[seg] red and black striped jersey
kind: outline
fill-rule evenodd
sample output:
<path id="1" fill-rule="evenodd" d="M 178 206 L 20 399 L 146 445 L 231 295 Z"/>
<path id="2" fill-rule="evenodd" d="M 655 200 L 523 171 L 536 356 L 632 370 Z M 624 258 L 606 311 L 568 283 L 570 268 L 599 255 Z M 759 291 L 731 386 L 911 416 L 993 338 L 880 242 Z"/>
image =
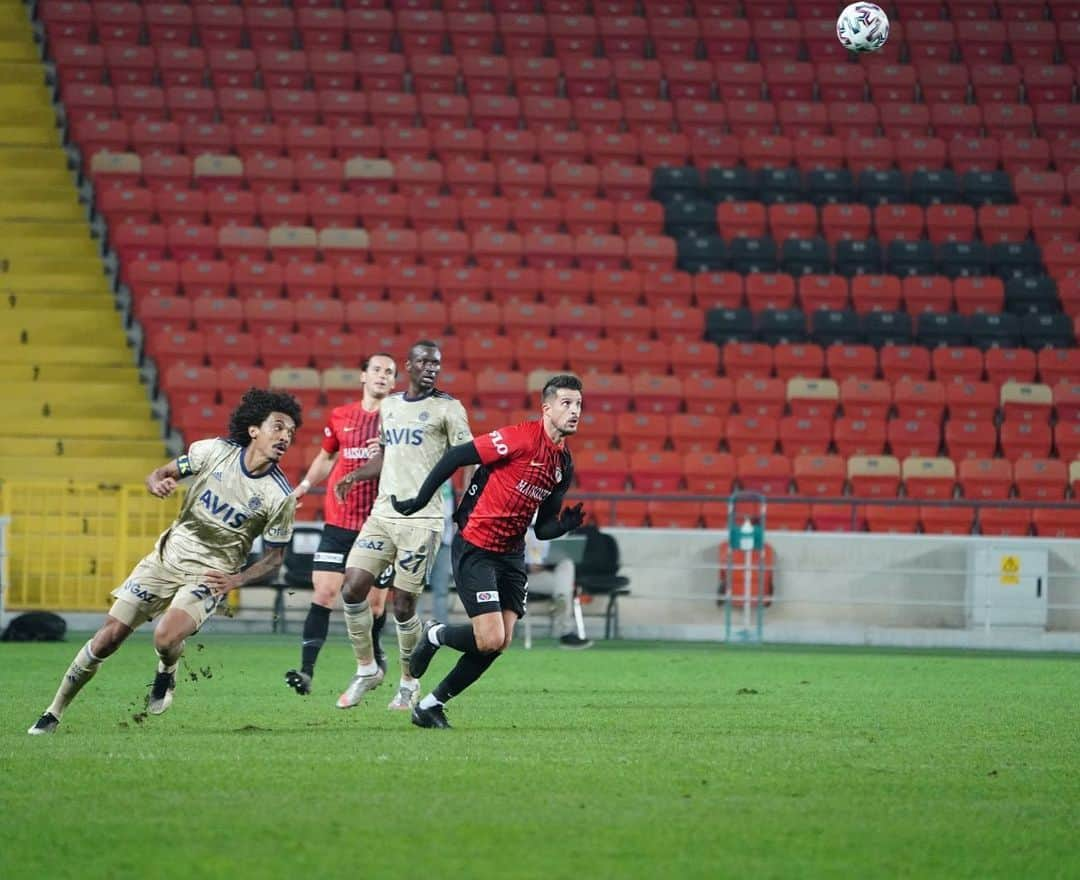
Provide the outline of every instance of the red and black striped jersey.
<path id="1" fill-rule="evenodd" d="M 323 433 L 322 448 L 329 453 L 338 453 L 327 483 L 324 505 L 325 522 L 346 529 L 359 531 L 370 514 L 378 489 L 378 479 L 357 482 L 347 496 L 345 502 L 338 502 L 332 487 L 346 474 L 367 463 L 371 456 L 367 442 L 380 435 L 380 410 L 366 411 L 360 402 L 352 402 L 333 409 Z"/>
<path id="2" fill-rule="evenodd" d="M 573 468 L 570 452 L 564 444 L 554 444 L 544 430 L 543 421 L 529 421 L 497 429 L 474 439 L 481 462 L 455 514 L 463 538 L 476 546 L 495 552 L 517 552 L 523 549 L 525 532 L 540 505 L 554 493 L 564 493 L 572 482 Z"/>

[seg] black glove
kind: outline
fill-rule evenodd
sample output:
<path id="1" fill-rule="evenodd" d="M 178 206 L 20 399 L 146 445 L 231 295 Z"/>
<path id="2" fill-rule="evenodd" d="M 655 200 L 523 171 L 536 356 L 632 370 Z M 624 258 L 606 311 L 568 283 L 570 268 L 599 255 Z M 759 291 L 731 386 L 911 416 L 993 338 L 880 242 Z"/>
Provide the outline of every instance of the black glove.
<path id="1" fill-rule="evenodd" d="M 579 502 L 576 506 L 564 508 L 561 512 L 558 519 L 559 525 L 566 532 L 570 532 L 578 528 L 583 524 L 585 517 L 582 509 L 583 505 Z"/>
<path id="2" fill-rule="evenodd" d="M 391 504 L 398 513 L 404 516 L 410 516 L 422 509 L 422 505 L 417 503 L 417 499 L 413 498 L 399 501 L 394 494 L 390 498 Z"/>

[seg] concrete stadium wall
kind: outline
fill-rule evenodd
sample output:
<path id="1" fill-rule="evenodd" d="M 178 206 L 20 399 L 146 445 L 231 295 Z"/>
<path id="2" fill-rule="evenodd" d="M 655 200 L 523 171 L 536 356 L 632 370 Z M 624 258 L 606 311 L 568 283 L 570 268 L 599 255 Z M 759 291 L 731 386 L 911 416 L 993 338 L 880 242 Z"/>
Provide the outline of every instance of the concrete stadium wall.
<path id="1" fill-rule="evenodd" d="M 1057 540 L 789 532 L 773 532 L 766 536 L 776 555 L 774 603 L 764 611 L 764 641 L 1080 651 L 1080 541 Z M 622 573 L 630 578 L 631 595 L 620 600 L 621 634 L 629 638 L 725 639 L 724 609 L 717 601 L 719 569 L 718 546 L 727 539 L 726 532 L 694 530 L 611 529 L 619 543 L 623 561 Z M 980 542 L 1049 549 L 1047 627 L 969 625 L 969 558 Z M 733 616 L 741 627 L 742 608 L 733 608 Z"/>

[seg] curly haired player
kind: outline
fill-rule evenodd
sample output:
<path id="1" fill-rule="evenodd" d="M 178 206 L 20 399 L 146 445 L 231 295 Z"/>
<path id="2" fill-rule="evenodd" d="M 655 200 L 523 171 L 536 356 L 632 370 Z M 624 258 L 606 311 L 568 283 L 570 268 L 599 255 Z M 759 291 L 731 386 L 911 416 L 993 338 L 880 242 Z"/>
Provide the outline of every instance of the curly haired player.
<path id="1" fill-rule="evenodd" d="M 159 662 L 147 705 L 150 714 L 163 714 L 173 702 L 176 669 L 183 654 L 185 639 L 198 631 L 231 590 L 256 581 L 278 568 L 292 536 L 295 505 L 292 489 L 278 465 L 290 447 L 301 421 L 301 407 L 290 394 L 251 388 L 230 416 L 228 437 L 195 441 L 185 454 L 154 470 L 145 480 L 149 493 L 161 499 L 173 494 L 182 478 L 194 477 L 176 519 L 157 540 L 153 550 L 137 564 L 126 580 L 112 594 L 114 601 L 102 626 L 75 656 L 49 706 L 28 732 L 32 735 L 50 734 L 56 731 L 65 710 L 106 659 L 144 622 L 162 616 L 153 636 Z M 242 568 L 255 539 L 261 536 L 266 547 L 264 555 L 247 569 Z"/>

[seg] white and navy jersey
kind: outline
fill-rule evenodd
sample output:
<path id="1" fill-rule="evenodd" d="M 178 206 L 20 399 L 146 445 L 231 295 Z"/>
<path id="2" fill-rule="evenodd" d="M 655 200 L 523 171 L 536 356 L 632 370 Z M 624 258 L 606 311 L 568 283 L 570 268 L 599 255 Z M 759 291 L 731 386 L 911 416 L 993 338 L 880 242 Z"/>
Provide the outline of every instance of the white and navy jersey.
<path id="1" fill-rule="evenodd" d="M 421 397 L 411 400 L 402 392 L 389 395 L 381 404 L 381 441 L 385 450 L 379 481 L 379 492 L 372 514 L 391 519 L 405 519 L 394 510 L 390 500 L 391 494 L 402 500 L 415 497 L 432 469 L 450 447 L 470 442 L 472 438 L 465 409 L 457 399 L 441 391 L 434 390 Z M 440 533 L 444 526 L 443 501 L 437 492 L 426 507 L 408 519 L 415 525 L 429 526 Z"/>
<path id="2" fill-rule="evenodd" d="M 291 487 L 277 464 L 257 477 L 246 471 L 243 460 L 245 448 L 227 439 L 213 438 L 194 442 L 177 460 L 181 477 L 194 476 L 177 518 L 157 541 L 157 554 L 163 563 L 177 569 L 199 575 L 210 569 L 234 573 L 243 568 L 255 538 L 261 536 L 266 546 L 283 546 L 291 541 L 296 504 Z"/>

